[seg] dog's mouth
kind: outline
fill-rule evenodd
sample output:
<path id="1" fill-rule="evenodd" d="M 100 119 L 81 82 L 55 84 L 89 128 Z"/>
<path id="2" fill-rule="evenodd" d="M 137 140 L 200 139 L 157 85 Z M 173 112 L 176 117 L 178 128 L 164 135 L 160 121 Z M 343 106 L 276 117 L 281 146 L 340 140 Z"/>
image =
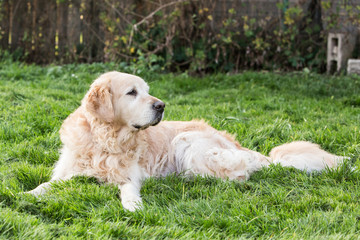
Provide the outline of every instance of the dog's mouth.
<path id="1" fill-rule="evenodd" d="M 135 129 L 139 130 L 143 130 L 151 126 L 155 126 L 162 120 L 163 116 L 162 112 L 161 114 L 156 114 L 155 118 L 150 123 L 143 125 L 136 124 L 132 125 Z"/>

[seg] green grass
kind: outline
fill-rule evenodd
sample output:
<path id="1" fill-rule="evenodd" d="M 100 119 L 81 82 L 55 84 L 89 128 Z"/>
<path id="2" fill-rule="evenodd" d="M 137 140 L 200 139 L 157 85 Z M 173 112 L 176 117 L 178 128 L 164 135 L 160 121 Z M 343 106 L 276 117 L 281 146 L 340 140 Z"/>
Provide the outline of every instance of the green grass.
<path id="1" fill-rule="evenodd" d="M 165 119 L 174 120 L 206 119 L 215 128 L 235 134 L 242 145 L 265 154 L 277 145 L 295 140 L 306 140 L 320 144 L 326 150 L 336 154 L 350 156 L 350 160 L 337 169 L 310 174 L 297 170 L 274 165 L 255 173 L 247 182 L 224 181 L 214 178 L 195 177 L 190 179 L 174 175 L 158 179 L 152 178 L 145 181 L 141 192 L 144 202 L 144 208 L 133 213 L 123 210 L 119 199 L 117 187 L 112 185 L 100 185 L 93 178 L 78 177 L 66 182 L 59 183 L 47 194 L 39 198 L 19 194 L 49 180 L 53 166 L 59 157 L 58 150 L 61 145 L 58 132 L 62 122 L 80 103 L 91 82 L 101 73 L 112 70 L 122 70 L 115 64 L 70 65 L 44 67 L 8 62 L 0 64 L 0 239 L 133 239 L 239 239 L 243 238 L 286 239 L 358 239 L 360 234 L 360 172 L 351 168 L 360 167 L 359 155 L 360 149 L 360 78 L 343 76 L 336 77 L 301 73 L 290 73 L 284 74 L 247 72 L 237 75 L 220 74 L 197 78 L 181 75 L 144 73 L 143 77 L 148 81 L 151 88 L 150 92 L 167 103 Z"/>

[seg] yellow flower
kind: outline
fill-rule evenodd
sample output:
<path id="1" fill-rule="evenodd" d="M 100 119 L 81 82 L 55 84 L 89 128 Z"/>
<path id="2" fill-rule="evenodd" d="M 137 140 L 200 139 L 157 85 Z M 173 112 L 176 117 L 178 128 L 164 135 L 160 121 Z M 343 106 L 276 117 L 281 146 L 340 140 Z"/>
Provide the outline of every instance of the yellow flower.
<path id="1" fill-rule="evenodd" d="M 125 45 L 127 42 L 127 38 L 124 36 L 122 36 L 121 39 Z"/>
<path id="2" fill-rule="evenodd" d="M 295 21 L 289 16 L 285 16 L 285 19 L 284 24 L 286 25 L 290 25 L 294 24 Z"/>
<path id="3" fill-rule="evenodd" d="M 132 48 L 131 46 L 130 51 L 131 54 L 135 52 L 135 48 L 133 46 Z"/>
<path id="4" fill-rule="evenodd" d="M 249 30 L 249 25 L 248 25 L 245 23 L 243 27 L 243 28 L 245 31 Z"/>

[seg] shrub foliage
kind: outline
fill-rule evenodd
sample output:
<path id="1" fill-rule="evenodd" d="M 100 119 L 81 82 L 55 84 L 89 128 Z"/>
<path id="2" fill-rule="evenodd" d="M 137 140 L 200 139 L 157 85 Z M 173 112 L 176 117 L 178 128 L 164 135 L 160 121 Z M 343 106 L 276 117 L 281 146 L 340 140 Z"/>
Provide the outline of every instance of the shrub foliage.
<path id="1" fill-rule="evenodd" d="M 185 0 L 169 1 L 131 0 L 127 1 L 107 0 L 101 2 L 93 0 L 84 1 L 78 0 L 45 1 L 47 14 L 45 17 L 35 0 L 19 1 L 3 1 L 0 14 L 2 22 L 1 45 L 4 50 L 8 49 L 16 57 L 32 62 L 47 63 L 55 61 L 62 62 L 80 62 L 117 61 L 133 68 L 134 72 L 143 68 L 154 70 L 185 71 L 198 73 L 228 71 L 236 72 L 241 69 L 290 70 L 309 69 L 321 72 L 325 70 L 327 35 L 330 30 L 353 31 L 359 26 L 360 18 L 358 1 L 311 0 L 299 1 L 295 5 L 294 1 L 252 1 Z M 24 21 L 32 24 L 23 24 Z"/>

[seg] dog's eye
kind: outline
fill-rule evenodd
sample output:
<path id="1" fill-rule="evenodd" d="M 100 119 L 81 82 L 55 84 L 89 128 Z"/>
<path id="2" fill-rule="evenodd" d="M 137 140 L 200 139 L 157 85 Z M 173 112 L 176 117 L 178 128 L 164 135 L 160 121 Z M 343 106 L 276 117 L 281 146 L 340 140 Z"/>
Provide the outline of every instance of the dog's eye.
<path id="1" fill-rule="evenodd" d="M 137 95 L 137 91 L 134 89 L 131 90 L 131 91 L 126 94 L 127 95 L 136 96 Z"/>

